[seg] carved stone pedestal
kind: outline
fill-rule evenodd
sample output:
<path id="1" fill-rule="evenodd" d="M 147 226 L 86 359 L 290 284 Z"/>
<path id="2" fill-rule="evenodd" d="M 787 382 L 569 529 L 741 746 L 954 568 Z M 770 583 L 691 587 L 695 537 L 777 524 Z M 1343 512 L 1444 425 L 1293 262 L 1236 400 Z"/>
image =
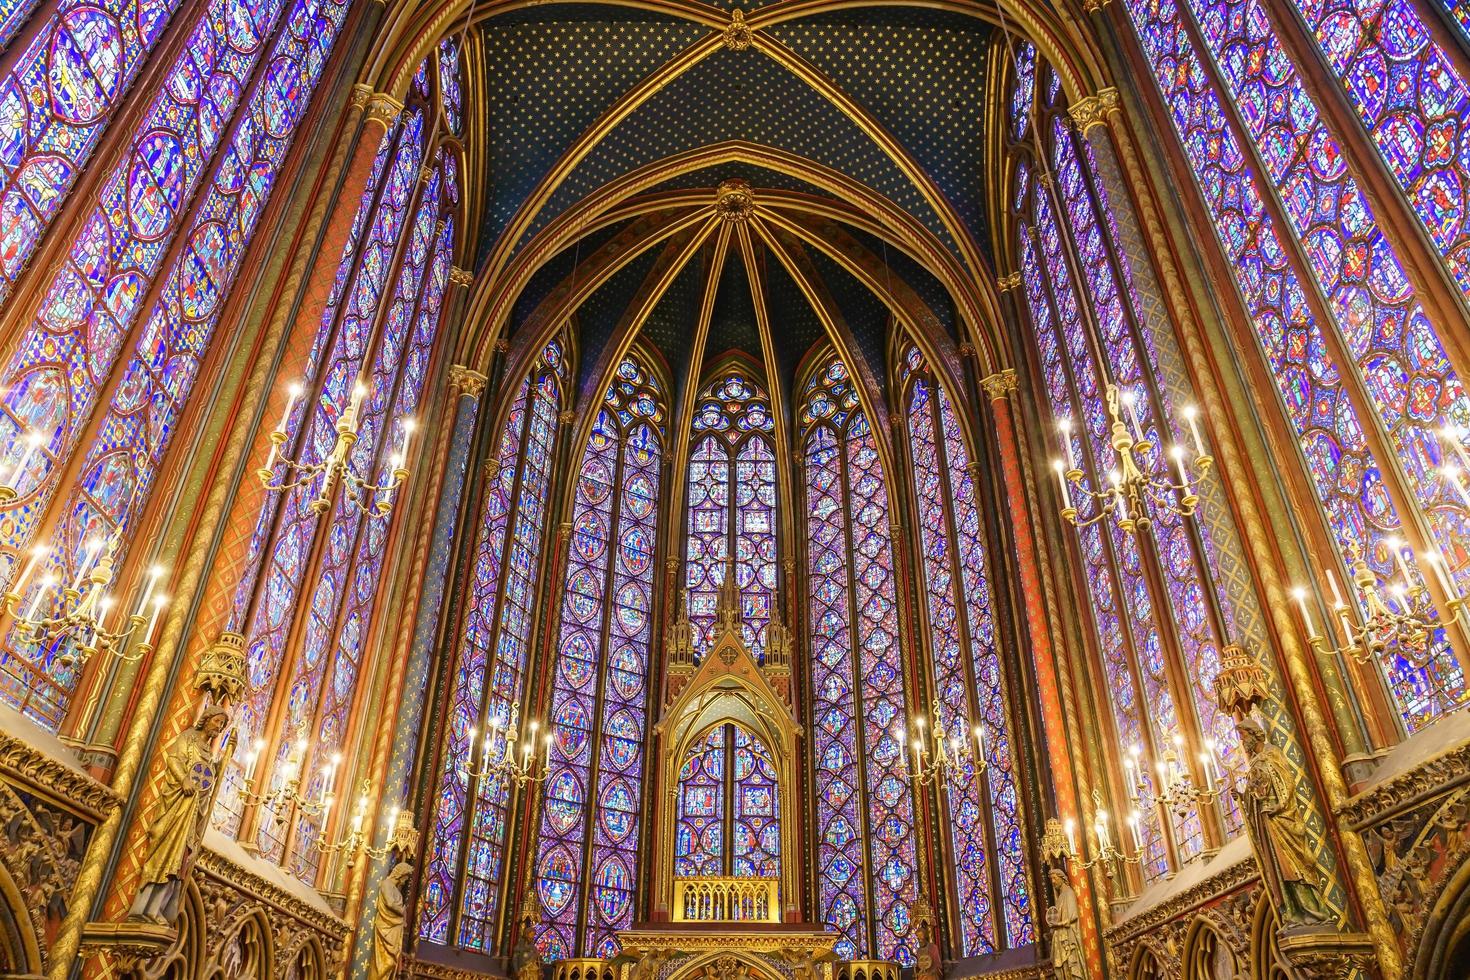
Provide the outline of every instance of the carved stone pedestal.
<path id="1" fill-rule="evenodd" d="M 1295 971 L 1302 980 L 1347 980 L 1359 971 L 1365 971 L 1374 965 L 1376 958 L 1372 939 L 1365 933 L 1341 933 L 1335 925 L 1326 924 L 1318 926 L 1306 926 L 1283 929 L 1278 936 L 1278 945 L 1282 955 L 1290 961 Z"/>
<path id="2" fill-rule="evenodd" d="M 87 923 L 83 933 L 81 953 L 83 957 L 106 956 L 119 971 L 126 972 L 149 960 L 165 953 L 178 937 L 178 929 L 167 925 L 136 921 L 114 922 L 94 922 Z"/>

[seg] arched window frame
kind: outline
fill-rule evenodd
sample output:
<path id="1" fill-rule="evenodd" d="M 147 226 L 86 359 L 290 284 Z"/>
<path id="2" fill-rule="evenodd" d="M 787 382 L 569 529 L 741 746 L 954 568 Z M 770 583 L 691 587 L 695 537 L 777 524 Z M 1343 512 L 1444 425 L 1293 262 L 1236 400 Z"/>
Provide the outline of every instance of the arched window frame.
<path id="1" fill-rule="evenodd" d="M 922 646 L 932 653 L 924 667 L 948 730 L 969 734 L 983 720 L 987 767 L 982 777 L 966 762 L 958 790 L 948 785 L 937 792 L 951 832 L 944 838 L 953 911 L 959 918 L 959 954 L 969 957 L 1027 945 L 1036 940 L 1008 712 L 1009 699 L 995 633 L 988 567 L 991 552 L 979 517 L 970 450 L 951 397 L 912 344 L 905 345 L 898 354 L 899 400 L 910 459 L 909 512 L 914 514 Z M 953 623 L 950 654 L 940 655 L 939 635 L 945 622 Z M 933 444 L 933 462 L 924 461 L 925 431 Z M 962 719 L 952 710 L 957 703 L 965 705 Z"/>
<path id="2" fill-rule="evenodd" d="M 1408 578 L 1414 610 L 1434 622 L 1447 591 L 1420 559 L 1429 548 L 1445 554 L 1458 590 L 1470 572 L 1470 552 L 1463 547 L 1470 505 L 1442 468 L 1457 455 L 1439 426 L 1463 430 L 1470 403 L 1412 281 L 1426 263 L 1442 262 L 1415 242 L 1390 241 L 1356 179 L 1355 167 L 1376 165 L 1372 150 L 1347 160 L 1340 140 L 1360 141 L 1363 133 L 1336 129 L 1320 113 L 1320 100 L 1341 96 L 1304 87 L 1303 75 L 1272 29 L 1259 30 L 1261 9 L 1250 7 L 1251 38 L 1239 37 L 1240 20 L 1221 21 L 1214 1 L 1166 0 L 1158 4 L 1125 2 L 1140 67 L 1156 80 L 1166 123 L 1178 137 L 1170 152 L 1195 179 L 1206 220 L 1214 223 L 1223 264 L 1235 281 L 1253 339 L 1278 389 L 1278 406 L 1291 440 L 1300 446 L 1303 481 L 1318 501 L 1325 546 L 1339 558 L 1333 576 L 1344 583 L 1359 551 L 1381 587 Z M 1433 629 L 1425 664 L 1391 647 L 1379 665 L 1407 732 L 1420 729 L 1469 698 L 1462 653 L 1464 629 Z M 1241 112 L 1239 64 L 1270 62 L 1269 78 L 1251 76 L 1249 101 L 1267 106 L 1259 115 Z M 1291 106 L 1290 143 L 1312 152 L 1279 153 L 1262 138 L 1283 130 L 1276 107 L 1283 99 Z M 1309 204 L 1331 199 L 1336 214 L 1328 218 Z M 1394 9 L 1437 17 L 1411 0 Z M 1411 387 L 1419 400 L 1404 412 L 1398 402 Z M 1404 537 L 1419 555 L 1392 541 Z M 1392 210 L 1405 201 L 1378 201 Z M 1445 80 L 1463 86 L 1457 72 Z"/>
<path id="3" fill-rule="evenodd" d="M 1165 447 L 1185 444 L 1186 436 L 1167 425 L 1180 414 L 1161 382 L 1154 342 L 1140 310 L 1127 257 L 1121 253 L 1106 191 L 1097 179 L 1089 145 L 1069 124 L 1056 73 L 1043 63 L 1034 68 L 1036 97 L 1023 126 L 1012 116 L 1008 151 L 1013 176 L 1007 196 L 1016 265 L 1022 276 L 1021 305 L 1030 326 L 1032 371 L 1054 414 L 1071 425 L 1060 433 L 1089 490 L 1101 487 L 1114 458 L 1102 388 L 1109 382 L 1135 397 L 1135 414 L 1155 468 L 1171 474 Z M 1213 681 L 1235 612 L 1215 569 L 1214 546 L 1205 527 L 1148 501 L 1154 529 L 1147 533 L 1126 533 L 1111 519 L 1078 528 L 1075 558 L 1085 584 L 1094 650 L 1111 710 L 1114 739 L 1125 760 L 1124 771 L 1112 773 L 1124 800 L 1139 779 L 1150 792 L 1157 790 L 1156 767 L 1173 751 L 1196 785 L 1207 785 L 1201 751 L 1224 760 L 1239 752 L 1231 718 L 1214 702 Z M 1233 802 L 1222 794 L 1216 806 L 1172 814 L 1166 827 L 1156 806 L 1137 808 L 1125 820 L 1138 819 L 1144 854 L 1143 879 L 1152 880 L 1241 828 Z M 1096 501 L 1074 492 L 1081 522 L 1096 516 Z M 1015 47 L 1015 58 L 1025 59 L 1026 44 Z"/>
<path id="4" fill-rule="evenodd" d="M 737 579 L 750 578 L 741 587 L 744 638 L 759 662 L 764 656 L 767 627 L 781 617 L 777 607 L 781 549 L 779 515 L 781 468 L 776 453 L 775 422 L 763 373 L 744 359 L 731 356 L 707 371 L 696 401 L 691 427 L 683 519 L 685 534 L 685 580 L 697 658 L 712 646 L 716 596 L 725 573 L 726 557 L 738 554 L 739 468 L 743 466 L 769 470 L 772 499 L 769 507 L 771 556 L 769 562 L 736 560 Z M 713 439 L 724 456 L 726 501 L 724 505 L 723 552 L 706 555 L 708 548 L 696 542 L 694 502 L 699 482 L 695 479 L 696 467 L 708 463 L 699 454 L 707 439 Z M 707 414 L 706 407 L 719 402 L 715 391 L 736 376 L 752 389 L 752 396 L 737 400 L 743 414 L 741 419 Z M 750 610 L 765 598 L 765 617 L 751 615 Z M 718 428 L 706 427 L 700 419 L 724 417 Z M 716 537 L 708 533 L 703 540 L 713 545 Z M 696 579 L 696 561 L 701 562 Z M 769 572 L 768 582 L 761 574 Z"/>
<path id="5" fill-rule="evenodd" d="M 104 174 L 57 234 L 73 236 L 57 262 L 25 273 L 40 306 L 16 303 L 6 312 L 30 326 L 17 329 L 15 346 L 0 371 L 0 441 L 8 441 L 4 467 L 19 463 L 27 430 L 44 439 L 17 480 L 19 497 L 0 509 L 0 559 L 8 585 L 28 547 L 47 540 L 54 546 L 22 589 L 29 604 L 44 574 L 72 582 L 91 541 L 112 542 L 116 567 L 122 568 L 131 530 L 144 508 L 194 384 L 200 376 L 231 287 L 348 11 L 348 0 L 275 0 L 249 8 L 260 42 L 242 51 L 213 36 L 235 22 L 224 14 L 225 0 L 204 4 L 136 127 L 99 166 Z M 21 652 L 11 639 L 0 654 L 0 693 L 50 730 L 60 727 L 81 670 L 65 663 L 63 644 Z M 151 213 L 143 235 L 129 197 L 138 154 L 168 176 L 170 192 L 130 199 L 177 204 Z M 180 104 L 178 94 L 196 87 L 214 101 L 209 110 L 219 125 L 196 125 L 203 100 Z M 211 80 L 196 80 L 203 51 L 212 52 Z M 126 594 L 142 573 L 130 567 L 114 590 Z M 36 43 L 53 35 L 54 17 L 40 20 Z M 54 615 L 72 600 L 52 596 L 46 602 Z M 156 142 L 170 132 L 179 141 L 166 151 Z M 109 105 L 121 105 L 125 83 Z"/>
<path id="6" fill-rule="evenodd" d="M 510 786 L 503 776 L 481 781 L 472 771 L 488 752 L 504 752 L 505 734 L 513 709 L 523 719 L 536 599 L 544 562 L 561 415 L 572 375 L 570 341 L 564 336 L 547 343 L 528 374 L 507 392 L 508 404 L 498 416 L 496 449 L 478 512 L 473 560 L 467 585 L 471 595 L 457 626 L 448 713 L 429 805 L 428 861 L 418 920 L 420 940 L 494 953 L 498 913 L 503 895 Z M 496 735 L 474 751 L 475 735 L 493 729 Z"/>
<path id="7" fill-rule="evenodd" d="M 913 965 L 915 954 L 909 910 L 918 895 L 914 793 L 901 759 L 905 749 L 900 733 L 908 713 L 904 646 L 898 620 L 892 488 L 849 370 L 827 350 L 812 358 L 797 415 L 805 495 L 810 698 L 809 712 L 814 778 L 817 917 L 839 931 L 838 953 L 848 959 L 875 958 Z M 827 803 L 829 787 L 841 782 L 850 790 L 840 810 Z"/>
<path id="8" fill-rule="evenodd" d="M 357 787 L 345 782 L 356 769 L 356 728 L 349 723 L 364 694 L 359 684 L 375 623 L 374 613 L 390 539 L 397 539 L 400 505 L 387 514 L 364 514 L 340 486 L 328 512 L 317 514 L 309 507 L 319 483 L 312 481 L 265 497 L 227 626 L 245 635 L 250 690 L 234 723 L 243 750 L 226 776 L 214 821 L 223 829 L 253 839 L 261 854 L 309 883 L 319 883 L 323 869 L 314 839 L 350 817 Z M 287 421 L 286 454 L 295 459 L 321 459 L 330 451 L 354 384 L 366 377 L 369 391 L 362 401 L 351 458 L 354 471 L 383 483 L 407 439 L 404 423 L 423 406 L 462 219 L 459 149 L 444 124 L 436 74 L 419 69 L 400 120 L 383 138 L 368 187 L 362 197 L 305 370 L 310 396 L 298 400 Z M 253 767 L 253 790 L 278 789 L 295 774 L 307 799 L 333 798 L 350 802 L 321 814 L 294 807 L 279 834 L 274 810 L 262 805 L 254 823 L 241 821 L 245 766 Z M 278 467 L 273 480 L 288 483 L 291 475 Z"/>
<path id="9" fill-rule="evenodd" d="M 636 348 L 617 365 L 580 458 L 571 500 L 572 534 L 552 656 L 549 724 L 556 737 L 550 748 L 532 873 L 543 911 L 537 942 L 548 959 L 582 956 L 611 957 L 619 950 L 615 931 L 631 927 L 639 890 L 641 817 L 649 779 L 643 744 L 649 718 L 650 676 L 658 643 L 653 631 L 658 543 L 662 538 L 668 380 L 651 369 L 652 358 Z M 652 487 L 648 513 L 640 517 L 628 503 L 634 478 Z M 641 593 L 643 612 L 616 600 L 631 590 Z M 567 655 L 572 644 L 586 644 L 587 661 Z M 641 538 L 648 550 L 640 556 L 625 549 Z M 602 466 L 609 467 L 605 484 L 592 475 Z M 621 814 L 627 825 L 613 829 L 614 814 Z M 580 684 L 578 664 L 589 669 Z M 608 807 L 611 798 L 626 806 Z"/>

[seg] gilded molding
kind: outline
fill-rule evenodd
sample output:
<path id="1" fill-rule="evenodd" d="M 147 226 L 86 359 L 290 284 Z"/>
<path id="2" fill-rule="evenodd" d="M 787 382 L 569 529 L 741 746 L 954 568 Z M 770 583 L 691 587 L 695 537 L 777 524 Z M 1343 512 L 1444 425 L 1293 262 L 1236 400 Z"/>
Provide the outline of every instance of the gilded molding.
<path id="1" fill-rule="evenodd" d="M 1470 782 L 1470 742 L 1465 742 L 1398 774 L 1350 799 L 1340 808 L 1339 815 L 1355 830 L 1361 830 Z"/>
<path id="2" fill-rule="evenodd" d="M 474 273 L 456 266 L 452 266 L 449 273 L 449 282 L 453 285 L 464 287 L 468 287 L 472 285 L 474 280 Z"/>
<path id="3" fill-rule="evenodd" d="M 1258 881 L 1259 873 L 1253 854 L 1207 878 L 1190 888 L 1134 917 L 1127 918 L 1107 930 L 1103 936 L 1110 947 L 1134 941 L 1172 920 L 1181 919 L 1194 910 Z"/>
<path id="4" fill-rule="evenodd" d="M 452 388 L 456 388 L 464 395 L 477 398 L 482 395 L 488 380 L 486 376 L 482 373 L 462 365 L 454 364 L 449 367 L 449 382 Z"/>
<path id="5" fill-rule="evenodd" d="M 412 978 L 426 978 L 426 980 L 485 980 L 493 975 L 453 967 L 416 958 L 410 958 L 403 968 L 406 975 Z"/>
<path id="6" fill-rule="evenodd" d="M 311 906 L 279 886 L 242 867 L 207 846 L 200 850 L 196 866 L 197 871 L 235 890 L 241 897 L 257 899 L 306 924 L 327 938 L 345 943 L 353 928 L 342 919 Z M 201 892 L 207 889 L 201 884 Z"/>
<path id="7" fill-rule="evenodd" d="M 717 190 L 715 212 L 725 222 L 743 222 L 749 219 L 754 212 L 755 204 L 754 192 L 747 181 L 740 179 L 728 179 L 720 183 Z"/>
<path id="8" fill-rule="evenodd" d="M 1007 368 L 1001 371 L 982 378 L 979 383 L 981 387 L 992 401 L 1005 399 L 1012 392 L 1016 391 L 1019 386 L 1018 374 L 1014 368 Z"/>
<path id="9" fill-rule="evenodd" d="M 97 822 L 119 806 L 122 800 L 113 790 L 89 776 L 53 758 L 12 735 L 0 731 L 0 776 L 24 790 L 34 790 L 58 803 L 69 807 Z"/>

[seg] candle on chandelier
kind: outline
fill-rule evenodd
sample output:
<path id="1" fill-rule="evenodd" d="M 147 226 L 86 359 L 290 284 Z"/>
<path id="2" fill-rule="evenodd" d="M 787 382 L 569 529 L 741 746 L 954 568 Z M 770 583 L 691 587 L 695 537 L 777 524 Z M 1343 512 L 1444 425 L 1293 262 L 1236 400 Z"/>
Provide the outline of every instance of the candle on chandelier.
<path id="1" fill-rule="evenodd" d="M 1139 853 L 1142 849 L 1141 822 L 1142 816 L 1141 812 L 1135 809 L 1130 814 L 1128 820 L 1133 846 L 1134 852 Z"/>
<path id="2" fill-rule="evenodd" d="M 103 545 L 102 539 L 92 537 L 85 546 L 83 559 L 79 564 L 76 578 L 71 591 L 80 593 L 83 584 L 91 570 L 92 566 L 100 555 Z"/>
<path id="3" fill-rule="evenodd" d="M 243 761 L 244 780 L 247 785 L 253 781 L 254 773 L 259 756 L 266 744 L 263 739 L 256 739 L 251 745 Z"/>
<path id="4" fill-rule="evenodd" d="M 162 567 L 155 565 L 149 569 L 145 581 L 144 589 L 136 609 L 133 615 L 135 619 L 142 620 L 146 613 L 146 608 L 155 590 L 157 583 L 164 571 Z"/>
<path id="5" fill-rule="evenodd" d="M 1186 497 L 1191 494 L 1191 488 L 1185 462 L 1185 452 L 1182 446 L 1175 445 L 1171 450 L 1171 454 L 1175 462 L 1183 493 Z"/>
<path id="6" fill-rule="evenodd" d="M 1425 552 L 1425 555 L 1440 587 L 1449 601 L 1454 602 L 1458 601 L 1459 597 L 1449 571 L 1448 565 L 1442 553 L 1433 550 Z"/>
<path id="7" fill-rule="evenodd" d="M 1446 424 L 1440 431 L 1442 441 L 1448 444 L 1455 453 L 1464 469 L 1470 470 L 1470 455 L 1467 455 L 1461 432 L 1455 426 Z"/>
<path id="8" fill-rule="evenodd" d="M 1108 828 L 1108 815 L 1106 810 L 1098 809 L 1095 814 L 1094 829 L 1098 842 L 1099 850 L 1105 851 L 1111 848 L 1111 840 Z"/>
<path id="9" fill-rule="evenodd" d="M 1410 571 L 1403 553 L 1405 545 L 1401 539 L 1395 536 L 1384 538 L 1384 543 L 1389 548 L 1393 555 L 1399 572 L 1406 584 L 1412 582 Z"/>
<path id="10" fill-rule="evenodd" d="M 1069 510 L 1073 507 L 1070 498 L 1070 491 L 1064 463 L 1059 459 L 1053 461 L 1053 467 L 1057 476 L 1061 492 L 1064 508 Z"/>
<path id="11" fill-rule="evenodd" d="M 1075 821 L 1069 817 L 1065 822 L 1065 834 L 1068 842 L 1069 850 L 1072 855 L 1079 855 L 1078 846 L 1077 848 Z"/>
<path id="12" fill-rule="evenodd" d="M 407 451 L 410 437 L 416 426 L 415 420 L 411 417 L 404 419 L 401 424 L 401 438 L 398 456 L 400 461 L 399 466 L 407 459 Z"/>
<path id="13" fill-rule="evenodd" d="M 554 735 L 549 731 L 544 738 L 545 746 L 545 750 L 543 758 L 543 767 L 549 767 L 552 746 L 554 741 Z"/>
<path id="14" fill-rule="evenodd" d="M 31 549 L 30 558 L 13 584 L 10 591 L 12 595 L 18 596 L 23 590 L 25 584 L 41 560 L 48 556 L 50 549 L 45 546 L 37 546 Z"/>
<path id="15" fill-rule="evenodd" d="M 1136 394 L 1130 390 L 1125 390 L 1122 394 L 1122 400 L 1130 420 L 1135 441 L 1142 441 L 1142 429 L 1138 417 L 1136 408 L 1137 398 Z"/>
<path id="16" fill-rule="evenodd" d="M 1182 413 L 1190 430 L 1197 457 L 1201 458 L 1206 456 L 1198 424 L 1198 408 L 1193 405 L 1186 405 Z"/>
<path id="17" fill-rule="evenodd" d="M 288 396 L 279 422 L 275 431 L 284 433 L 287 428 L 292 411 L 296 402 L 302 394 L 303 389 L 301 384 L 294 382 L 288 385 L 287 392 Z M 268 461 L 267 468 L 271 465 Z M 274 456 L 274 448 L 271 455 Z"/>
<path id="18" fill-rule="evenodd" d="M 337 769 L 341 761 L 341 757 L 340 753 L 334 753 L 325 769 L 323 776 L 323 795 L 329 795 L 334 786 Z"/>
<path id="19" fill-rule="evenodd" d="M 1441 468 L 1441 473 L 1444 477 L 1454 488 L 1464 503 L 1470 506 L 1470 493 L 1460 478 L 1461 468 L 1448 464 Z"/>
<path id="20" fill-rule="evenodd" d="M 162 610 L 167 605 L 167 597 L 160 594 L 153 599 L 153 611 L 149 621 L 143 644 L 151 647 L 155 630 Z"/>
<path id="21" fill-rule="evenodd" d="M 20 480 L 26 472 L 33 457 L 45 440 L 40 433 L 28 430 L 23 441 L 24 448 L 20 457 L 8 478 L 4 481 L 4 485 L 14 489 L 18 489 Z"/>
<path id="22" fill-rule="evenodd" d="M 1292 589 L 1292 597 L 1297 603 L 1304 627 L 1309 638 L 1318 637 L 1311 619 L 1307 599 L 1306 590 L 1300 587 Z"/>
<path id="23" fill-rule="evenodd" d="M 23 619 L 34 621 L 45 597 L 57 583 L 56 575 L 47 575 L 41 580 L 39 589 L 34 596 L 31 604 Z"/>
<path id="24" fill-rule="evenodd" d="M 1063 416 L 1058 422 L 1058 426 L 1062 434 L 1062 441 L 1067 457 L 1069 470 L 1077 470 L 1077 466 L 1074 447 L 1071 438 L 1071 419 Z"/>
<path id="25" fill-rule="evenodd" d="M 977 760 L 983 763 L 986 757 L 985 732 L 985 728 L 983 724 L 979 724 L 975 726 L 974 733 L 977 745 Z"/>

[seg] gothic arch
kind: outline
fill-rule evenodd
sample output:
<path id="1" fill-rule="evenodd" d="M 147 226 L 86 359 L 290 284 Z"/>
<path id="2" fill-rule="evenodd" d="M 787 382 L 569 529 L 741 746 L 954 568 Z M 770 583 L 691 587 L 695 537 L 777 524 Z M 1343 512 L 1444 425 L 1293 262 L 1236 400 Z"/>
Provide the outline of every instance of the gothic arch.
<path id="1" fill-rule="evenodd" d="M 1458 862 L 1455 871 L 1446 876 L 1437 896 L 1427 911 L 1417 945 L 1410 952 L 1412 957 L 1410 975 L 1415 980 L 1433 980 L 1437 978 L 1470 975 L 1470 847 L 1462 846 L 1452 854 Z"/>
<path id="2" fill-rule="evenodd" d="M 37 935 L 32 927 L 27 904 L 13 877 L 4 865 L 0 863 L 0 973 L 21 975 L 41 973 L 43 964 Z"/>

